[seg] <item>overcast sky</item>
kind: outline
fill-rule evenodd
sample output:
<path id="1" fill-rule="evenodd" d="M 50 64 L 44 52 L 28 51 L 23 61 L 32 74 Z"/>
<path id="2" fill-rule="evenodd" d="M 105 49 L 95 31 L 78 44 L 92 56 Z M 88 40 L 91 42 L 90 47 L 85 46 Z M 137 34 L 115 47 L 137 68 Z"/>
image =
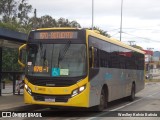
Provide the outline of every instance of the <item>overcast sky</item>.
<path id="1" fill-rule="evenodd" d="M 122 32 L 123 30 L 122 37 L 122 42 L 129 44 L 128 40 L 129 41 L 135 41 L 134 45 L 135 44 L 141 46 L 145 49 L 150 48 L 155 48 L 152 50 L 156 51 L 156 50 L 160 51 L 160 0 L 123 0 L 123 17 Z M 57 19 L 61 17 L 71 20 L 69 21 L 75 20 L 79 23 L 80 23 L 82 27 L 91 27 L 92 23 L 92 0 L 28 0 L 31 5 L 35 8 L 37 9 L 37 16 L 39 17 L 45 15 L 49 15 L 56 19 Z M 121 0 L 94 0 L 94 26 L 96 26 L 108 32 L 113 38 L 120 39 L 120 35 L 119 33 L 120 29 L 121 9 Z"/>

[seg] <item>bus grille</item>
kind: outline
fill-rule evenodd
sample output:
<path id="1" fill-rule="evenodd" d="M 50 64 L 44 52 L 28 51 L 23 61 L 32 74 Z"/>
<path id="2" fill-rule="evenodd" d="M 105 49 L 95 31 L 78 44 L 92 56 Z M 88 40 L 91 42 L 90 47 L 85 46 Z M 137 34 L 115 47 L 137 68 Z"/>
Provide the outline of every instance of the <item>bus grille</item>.
<path id="1" fill-rule="evenodd" d="M 75 80 L 65 79 L 67 80 L 63 79 L 41 79 L 37 78 L 27 77 L 30 83 L 34 85 L 42 86 L 55 87 L 65 87 L 70 86 L 76 84 L 77 81 Z"/>
<path id="2" fill-rule="evenodd" d="M 32 95 L 34 99 L 34 100 L 39 101 L 46 101 L 46 100 L 49 102 L 68 102 L 68 99 L 71 98 L 71 95 L 48 95 L 42 94 L 32 93 Z M 50 101 L 48 101 L 49 99 Z"/>
<path id="3" fill-rule="evenodd" d="M 49 81 L 42 81 L 38 80 L 40 81 L 29 81 L 34 85 L 42 86 L 55 87 L 65 87 L 73 85 L 73 83 L 64 83 L 66 82 L 62 83 L 64 82 L 59 83 L 61 82 Z M 50 85 L 50 86 L 47 85 L 51 84 Z"/>

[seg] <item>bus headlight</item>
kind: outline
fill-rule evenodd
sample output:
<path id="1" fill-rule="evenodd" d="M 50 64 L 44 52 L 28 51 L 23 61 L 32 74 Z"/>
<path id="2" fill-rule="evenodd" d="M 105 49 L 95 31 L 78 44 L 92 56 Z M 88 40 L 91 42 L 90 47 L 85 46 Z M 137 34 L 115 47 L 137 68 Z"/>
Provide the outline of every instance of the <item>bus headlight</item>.
<path id="1" fill-rule="evenodd" d="M 85 90 L 86 86 L 85 84 L 84 86 L 82 86 L 74 90 L 73 89 L 72 96 L 73 97 L 77 95 L 83 91 Z"/>
<path id="2" fill-rule="evenodd" d="M 28 89 L 28 87 L 25 83 L 25 89 Z"/>
<path id="3" fill-rule="evenodd" d="M 31 95 L 32 95 L 32 91 L 29 87 L 29 86 L 25 84 L 25 88 L 27 92 Z"/>
<path id="4" fill-rule="evenodd" d="M 83 86 L 79 88 L 80 93 L 81 92 L 84 91 L 85 87 L 86 86 Z"/>

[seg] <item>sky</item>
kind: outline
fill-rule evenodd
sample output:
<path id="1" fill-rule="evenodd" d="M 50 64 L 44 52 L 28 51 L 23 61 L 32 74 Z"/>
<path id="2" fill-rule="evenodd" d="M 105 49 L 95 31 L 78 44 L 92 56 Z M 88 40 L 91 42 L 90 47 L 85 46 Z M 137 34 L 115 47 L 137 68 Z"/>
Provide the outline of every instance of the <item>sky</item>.
<path id="1" fill-rule="evenodd" d="M 122 36 L 121 41 L 127 44 L 131 44 L 127 41 L 136 41 L 131 43 L 143 47 L 141 48 L 145 49 L 150 49 L 154 51 L 160 51 L 160 37 L 159 39 L 160 33 L 160 0 L 123 0 L 122 23 Z M 49 15 L 56 19 L 60 18 L 61 17 L 68 19 L 69 19 L 69 21 L 75 20 L 76 21 L 80 24 L 82 28 L 87 28 L 92 26 L 92 0 L 28 0 L 29 4 L 31 4 L 34 9 L 36 8 L 37 10 L 37 16 L 39 17 L 45 15 Z M 93 0 L 94 2 L 94 26 L 98 27 L 103 30 L 108 32 L 113 38 L 120 39 L 120 33 L 121 11 L 121 4 L 122 0 Z"/>

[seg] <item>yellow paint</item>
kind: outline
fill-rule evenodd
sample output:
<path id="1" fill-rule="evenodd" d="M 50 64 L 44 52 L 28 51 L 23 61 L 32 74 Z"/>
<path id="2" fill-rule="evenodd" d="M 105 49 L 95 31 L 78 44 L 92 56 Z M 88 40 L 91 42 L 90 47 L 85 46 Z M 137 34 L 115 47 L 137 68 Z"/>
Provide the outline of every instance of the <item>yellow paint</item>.
<path id="1" fill-rule="evenodd" d="M 18 52 L 19 52 L 18 59 L 18 63 L 23 67 L 25 67 L 25 64 L 23 63 L 22 62 L 20 59 L 21 50 L 26 47 L 27 44 L 24 44 L 20 46 Z"/>
<path id="2" fill-rule="evenodd" d="M 37 104 L 46 105 L 63 106 L 68 106 L 85 107 L 89 107 L 89 91 L 90 85 L 88 82 L 87 84 L 88 78 L 84 78 L 86 79 L 82 80 L 77 84 L 67 87 L 44 87 L 32 85 L 33 84 L 29 83 L 27 79 L 25 79 L 25 82 L 29 87 L 32 91 L 33 92 L 38 94 L 39 92 L 39 94 L 52 95 L 66 95 L 71 94 L 73 90 L 81 86 L 86 85 L 86 89 L 82 92 L 79 94 L 75 96 L 70 98 L 68 101 L 69 102 L 51 102 L 39 101 L 35 101 L 31 95 L 25 90 L 24 91 L 24 102 L 28 104 Z"/>

